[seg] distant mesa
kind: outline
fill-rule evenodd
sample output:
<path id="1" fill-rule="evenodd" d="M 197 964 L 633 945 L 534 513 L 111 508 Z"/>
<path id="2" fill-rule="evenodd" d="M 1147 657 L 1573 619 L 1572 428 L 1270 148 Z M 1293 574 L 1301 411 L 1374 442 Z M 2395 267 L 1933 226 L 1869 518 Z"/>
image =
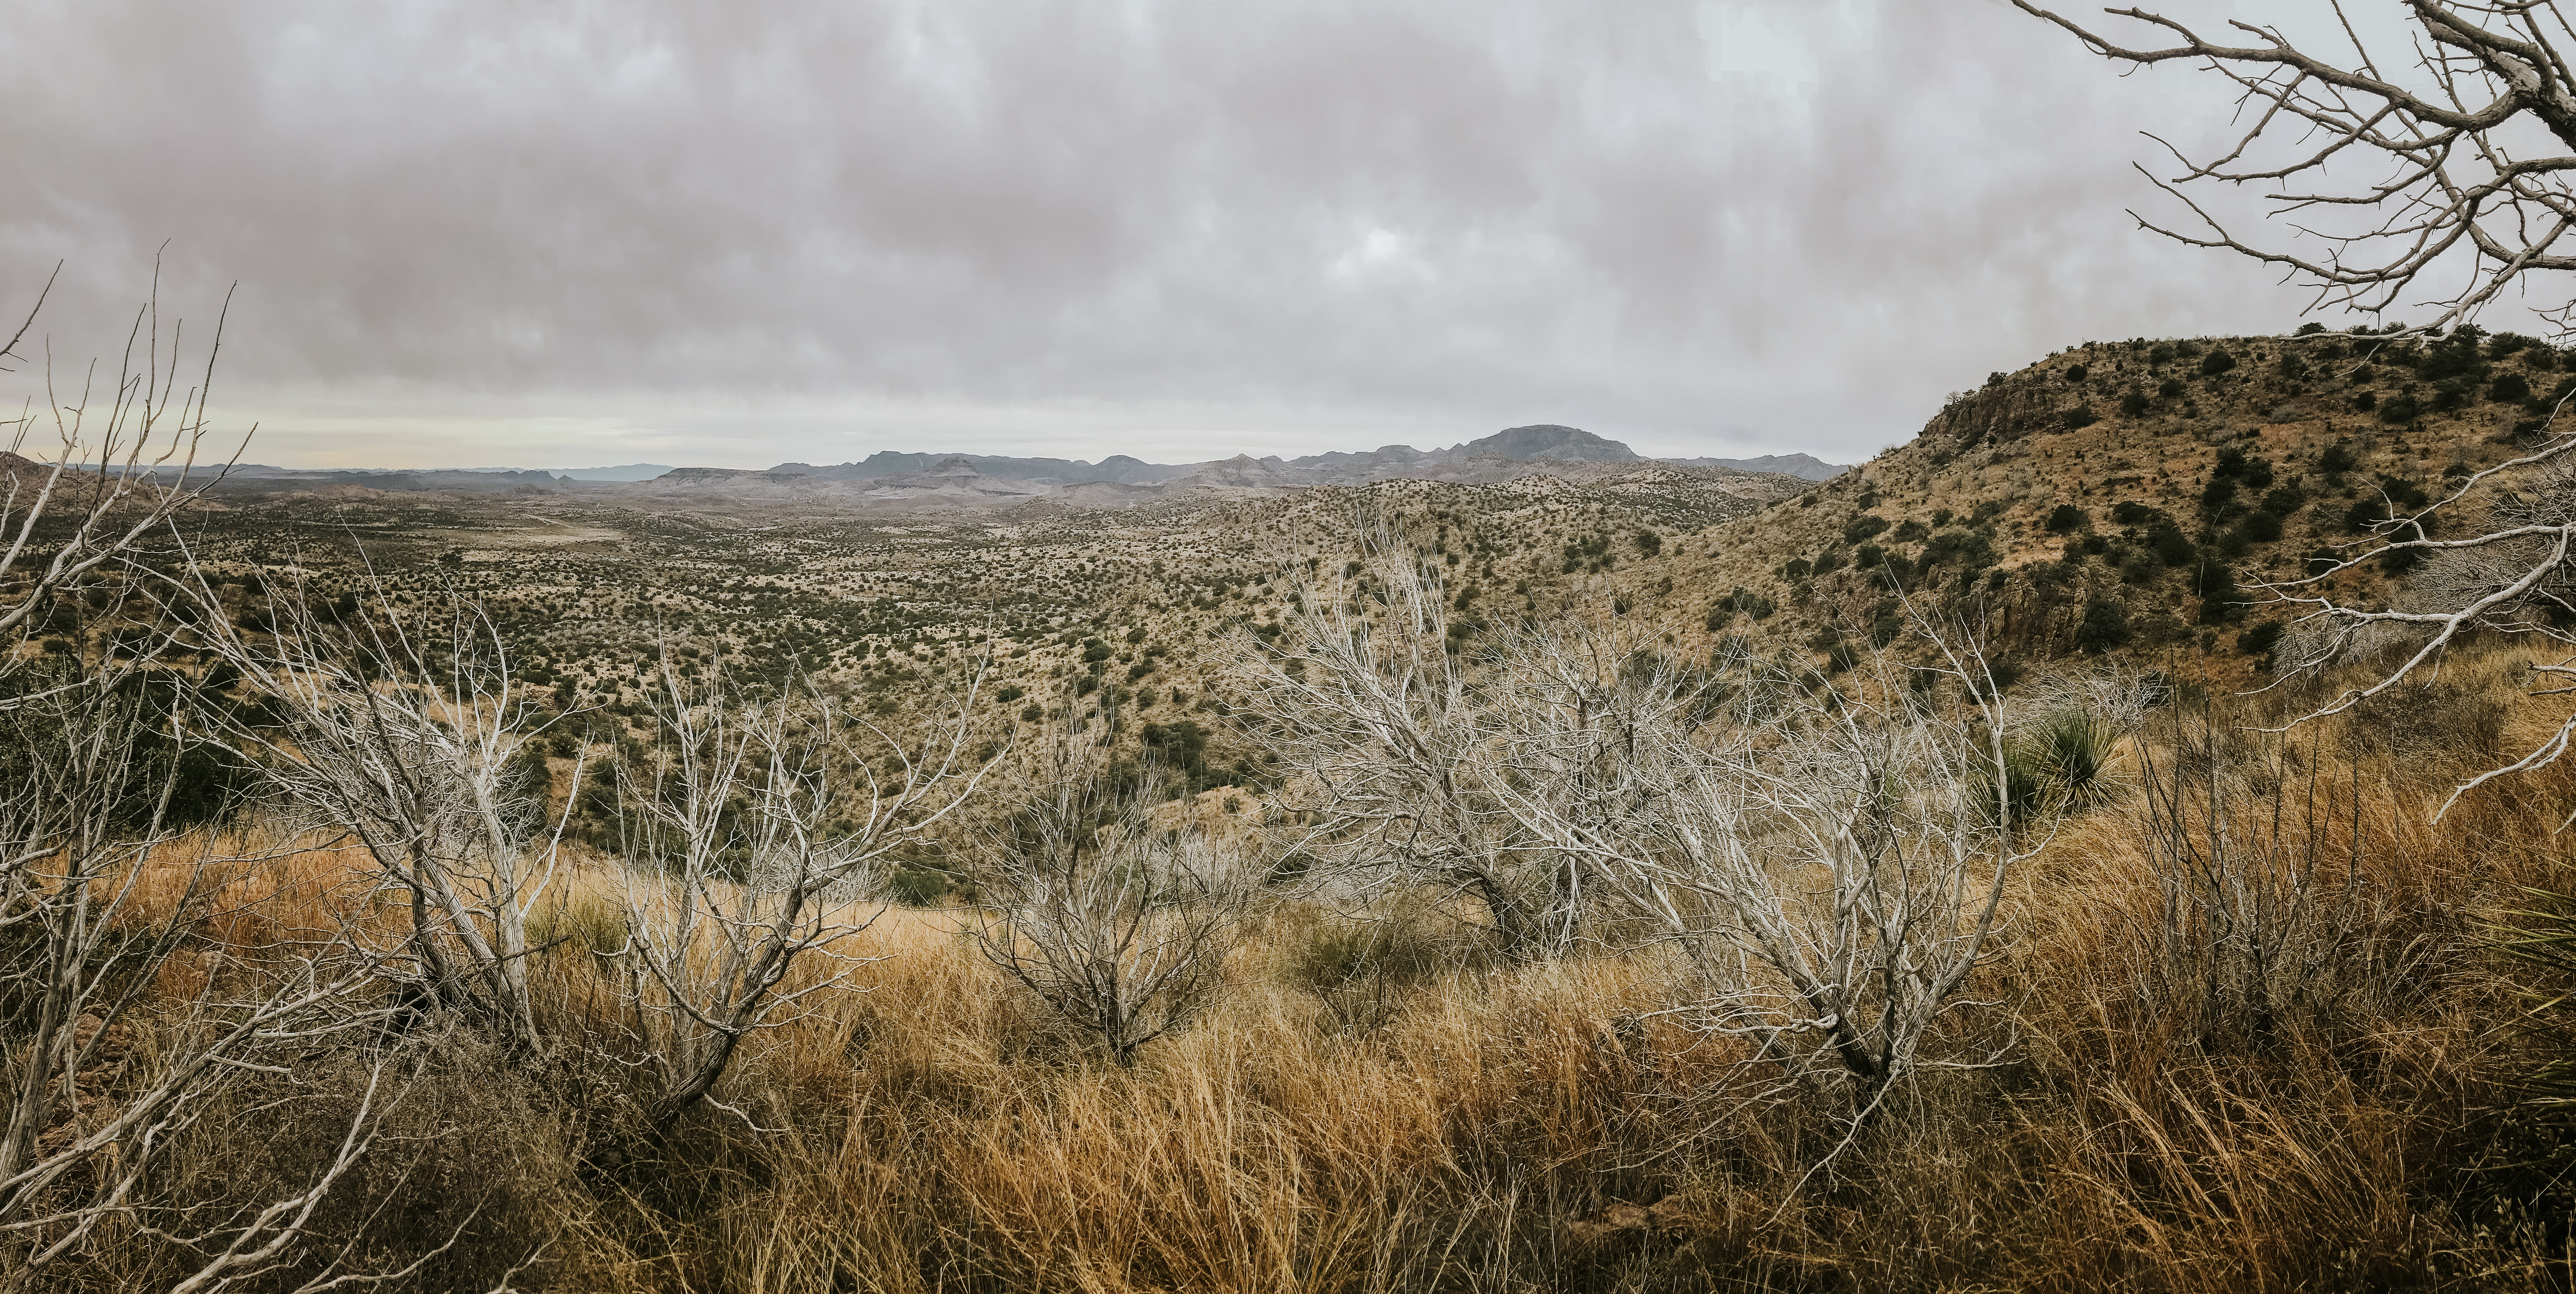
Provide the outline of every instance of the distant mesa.
<path id="1" fill-rule="evenodd" d="M 783 470 L 767 471 L 701 467 L 682 467 L 673 469 L 652 479 L 649 483 L 660 486 L 724 485 L 746 484 L 801 484 L 806 479 L 802 474 Z"/>
<path id="2" fill-rule="evenodd" d="M 1499 457 L 1519 461 L 1630 462 L 1642 459 L 1627 446 L 1572 427 L 1549 424 L 1514 427 L 1458 447 L 1452 454 Z"/>

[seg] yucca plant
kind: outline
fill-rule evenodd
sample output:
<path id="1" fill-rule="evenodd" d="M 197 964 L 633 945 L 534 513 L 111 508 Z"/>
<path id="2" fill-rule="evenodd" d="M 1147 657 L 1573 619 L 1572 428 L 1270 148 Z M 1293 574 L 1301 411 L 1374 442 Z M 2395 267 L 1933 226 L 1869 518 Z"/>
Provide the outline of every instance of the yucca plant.
<path id="1" fill-rule="evenodd" d="M 2068 706 L 2044 712 L 2004 745 L 2000 771 L 2006 795 L 1999 797 L 1992 793 L 1997 769 L 1979 767 L 1980 803 L 2007 806 L 2011 821 L 2016 825 L 2098 804 L 2108 793 L 2107 771 L 2119 736 L 2113 726 L 2081 706 Z"/>

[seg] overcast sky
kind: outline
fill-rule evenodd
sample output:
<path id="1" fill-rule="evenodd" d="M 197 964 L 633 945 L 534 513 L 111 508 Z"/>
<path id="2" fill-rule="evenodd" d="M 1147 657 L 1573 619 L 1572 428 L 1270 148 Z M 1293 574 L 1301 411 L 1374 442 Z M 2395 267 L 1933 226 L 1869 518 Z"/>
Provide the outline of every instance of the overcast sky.
<path id="1" fill-rule="evenodd" d="M 200 336 L 237 280 L 216 392 L 225 427 L 261 426 L 248 458 L 295 465 L 568 467 L 639 461 L 736 466 L 847 461 L 884 448 L 1161 459 L 1453 443 L 1517 423 L 1566 422 L 1669 456 L 1800 451 L 1848 462 L 1910 437 L 1951 392 L 2085 338 L 2285 329 L 2305 299 L 2247 263 L 2140 234 L 2122 209 L 2156 201 L 2129 163 L 2155 156 L 2142 127 L 2190 144 L 2224 129 L 2225 101 L 2201 74 L 2166 69 L 2127 78 L 1998 0 L 1282 0 L 872 3 L 862 0 L 167 4 L 167 0 L 17 0 L 0 35 L 9 183 L 0 189 L 0 300 L 21 311 L 58 259 L 63 279 L 39 323 L 60 381 L 93 354 L 113 359 L 165 241 L 162 306 Z"/>

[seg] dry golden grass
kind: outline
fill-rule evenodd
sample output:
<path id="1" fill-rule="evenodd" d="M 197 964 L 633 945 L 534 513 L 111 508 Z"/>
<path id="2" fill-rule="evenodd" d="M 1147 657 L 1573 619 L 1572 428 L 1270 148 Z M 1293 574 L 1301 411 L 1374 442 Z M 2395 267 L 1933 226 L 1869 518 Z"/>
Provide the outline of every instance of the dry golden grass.
<path id="1" fill-rule="evenodd" d="M 1962 1039 L 2020 1040 L 2000 1069 L 1923 1074 L 1825 1171 L 1809 1174 L 1844 1131 L 1730 1038 L 1693 1036 L 1660 1016 L 1689 982 L 1652 947 L 1521 969 L 1462 963 L 1405 990 L 1384 1028 L 1346 1030 L 1296 978 L 1296 950 L 1335 918 L 1286 906 L 1259 922 L 1217 1007 L 1122 1070 L 1103 1062 L 975 954 L 958 911 L 891 910 L 834 951 L 874 961 L 749 1047 L 709 1108 L 669 1142 L 638 1142 L 622 1049 L 633 1045 L 593 940 L 568 937 L 539 960 L 547 1023 L 565 1056 L 545 1074 L 523 1073 L 465 1042 L 407 1100 L 404 1133 L 329 1226 L 380 1237 L 362 1250 L 381 1263 L 463 1235 L 416 1287 L 481 1289 L 534 1252 L 515 1289 L 910 1290 L 2559 1289 L 2569 1279 L 2565 1137 L 2516 1105 L 2536 1044 L 2518 1022 L 2528 1002 L 2485 924 L 2530 885 L 2561 884 L 2569 847 L 2549 830 L 2576 800 L 2576 769 L 2481 789 L 2436 829 L 2428 820 L 2472 758 L 2406 746 L 2440 714 L 2396 726 L 2356 717 L 2301 730 L 2272 749 L 2293 811 L 2278 838 L 2332 860 L 2353 901 L 2305 938 L 2340 942 L 2330 993 L 2254 1032 L 2226 1033 L 2157 988 L 2159 893 L 2140 783 L 2146 763 L 2188 764 L 2193 749 L 2260 753 L 2253 737 L 2151 729 L 2133 745 L 2111 803 L 2069 823 L 2013 893 L 2010 954 L 1986 972 Z M 237 1192 L 288 1179 L 334 1107 L 282 1104 L 257 1128 L 211 1120 L 193 1133 L 191 1190 Z M 285 852 L 229 882 L 224 912 L 269 931 L 316 928 L 360 902 L 342 856 Z M 558 881 L 545 929 L 575 933 L 615 921 L 609 875 L 577 867 Z M 2465 657 L 2421 704 L 2477 708 L 2511 683 L 2510 651 Z M 2270 782 L 2238 776 L 2221 791 L 2234 811 L 2271 814 Z M 2287 697 L 2220 703 L 2221 717 L 2260 721 L 2298 704 Z M 2539 705 L 2507 705 L 2498 740 L 2535 737 Z M 109 1289 L 145 1273 L 110 1263 L 64 1286 Z"/>

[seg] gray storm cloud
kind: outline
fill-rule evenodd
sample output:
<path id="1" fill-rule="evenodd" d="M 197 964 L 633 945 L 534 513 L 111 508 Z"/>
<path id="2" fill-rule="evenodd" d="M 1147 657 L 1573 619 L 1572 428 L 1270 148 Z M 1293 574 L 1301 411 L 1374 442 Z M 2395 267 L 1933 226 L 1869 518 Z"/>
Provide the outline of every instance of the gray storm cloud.
<path id="1" fill-rule="evenodd" d="M 1463 439 L 1518 421 L 1572 422 L 1665 454 L 1797 449 L 1848 460 L 1910 435 L 1946 392 L 2084 337 L 2282 328 L 2301 302 L 2244 264 L 2157 244 L 2121 212 L 2153 197 L 2128 168 L 2147 124 L 2206 138 L 2224 105 L 2187 72 L 2125 79 L 2000 3 L 1842 0 L 1723 4 L 1353 3 L 504 3 L 176 5 L 89 0 L 15 6 L 1 50 L 13 185 L 0 195 L 0 293 L 22 302 L 58 258 L 66 278 L 44 320 L 57 355 L 110 349 L 165 240 L 164 300 L 201 320 L 238 279 L 220 392 L 227 412 L 266 423 L 257 457 L 352 463 L 822 460 L 894 447 L 1204 456 Z"/>

